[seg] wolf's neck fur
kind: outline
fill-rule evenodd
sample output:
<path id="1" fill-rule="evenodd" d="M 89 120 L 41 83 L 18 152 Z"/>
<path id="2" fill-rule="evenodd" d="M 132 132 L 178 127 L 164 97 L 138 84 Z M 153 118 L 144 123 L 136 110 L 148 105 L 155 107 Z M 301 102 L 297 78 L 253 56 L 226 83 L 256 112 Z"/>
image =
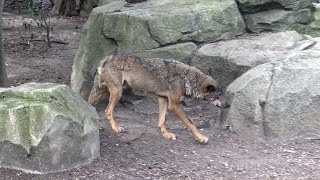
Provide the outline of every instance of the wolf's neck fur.
<path id="1" fill-rule="evenodd" d="M 190 96 L 201 99 L 204 97 L 202 97 L 201 88 L 201 84 L 206 77 L 206 75 L 196 68 L 173 59 L 166 59 L 154 58 L 151 64 L 148 65 L 153 66 L 158 66 L 154 64 L 159 64 L 158 68 L 165 68 L 166 73 L 161 71 L 160 76 L 166 77 L 168 80 L 172 76 L 176 76 L 178 73 L 182 84 L 184 87 L 185 91 L 185 95 Z"/>
<path id="2" fill-rule="evenodd" d="M 197 71 L 188 71 L 188 75 L 187 73 L 182 80 L 183 80 L 185 89 L 185 94 L 188 96 L 192 96 L 192 97 L 200 99 L 203 98 L 200 92 L 201 92 L 201 84 L 200 84 L 203 80 L 205 76 L 197 69 L 195 70 Z M 189 67 L 192 68 L 194 67 Z"/>

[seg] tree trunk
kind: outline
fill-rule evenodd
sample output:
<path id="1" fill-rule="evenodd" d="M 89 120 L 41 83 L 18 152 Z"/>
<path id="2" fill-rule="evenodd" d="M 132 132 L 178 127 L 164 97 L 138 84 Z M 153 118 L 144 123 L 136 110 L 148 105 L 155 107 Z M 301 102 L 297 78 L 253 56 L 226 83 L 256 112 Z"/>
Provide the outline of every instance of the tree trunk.
<path id="1" fill-rule="evenodd" d="M 81 0 L 80 5 L 80 15 L 83 16 L 89 16 L 89 15 L 93 8 L 98 6 L 99 2 L 99 0 Z"/>
<path id="2" fill-rule="evenodd" d="M 0 0 L 0 87 L 8 87 L 9 85 L 6 72 L 5 62 L 3 50 L 2 33 L 2 23 L 3 19 L 2 15 L 4 3 L 4 0 Z"/>
<path id="3" fill-rule="evenodd" d="M 65 16 L 67 15 L 71 16 L 75 15 L 88 16 L 93 8 L 97 6 L 99 1 L 100 0 L 56 0 L 53 8 L 51 12 L 54 15 L 61 15 Z"/>

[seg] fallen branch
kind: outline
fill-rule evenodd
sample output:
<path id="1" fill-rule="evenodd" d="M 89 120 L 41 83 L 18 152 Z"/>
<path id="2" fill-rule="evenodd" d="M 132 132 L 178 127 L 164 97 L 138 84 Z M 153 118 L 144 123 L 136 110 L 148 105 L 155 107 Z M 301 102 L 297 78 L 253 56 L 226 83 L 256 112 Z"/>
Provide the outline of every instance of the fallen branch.
<path id="1" fill-rule="evenodd" d="M 66 42 L 58 40 L 53 40 L 49 41 L 52 43 L 61 44 L 68 45 L 69 43 L 70 42 Z M 43 41 L 47 42 L 47 40 L 43 39 L 33 39 L 29 40 L 30 42 L 35 41 Z"/>
<path id="2" fill-rule="evenodd" d="M 23 42 L 19 42 L 20 45 L 30 46 L 31 45 L 27 42 L 28 43 Z"/>

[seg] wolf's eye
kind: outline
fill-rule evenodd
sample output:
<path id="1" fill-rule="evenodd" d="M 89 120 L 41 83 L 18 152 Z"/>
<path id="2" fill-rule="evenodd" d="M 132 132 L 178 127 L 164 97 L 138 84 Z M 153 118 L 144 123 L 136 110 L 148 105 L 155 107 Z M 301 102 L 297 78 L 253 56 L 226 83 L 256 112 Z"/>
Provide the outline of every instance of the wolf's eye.
<path id="1" fill-rule="evenodd" d="M 205 88 L 206 92 L 215 92 L 216 90 L 216 88 L 212 85 L 210 85 Z"/>

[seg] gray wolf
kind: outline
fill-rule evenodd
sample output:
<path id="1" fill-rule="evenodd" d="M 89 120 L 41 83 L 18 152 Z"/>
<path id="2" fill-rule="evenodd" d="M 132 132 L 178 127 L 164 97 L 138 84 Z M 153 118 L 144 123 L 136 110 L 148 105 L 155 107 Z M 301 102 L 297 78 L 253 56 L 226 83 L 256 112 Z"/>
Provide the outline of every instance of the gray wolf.
<path id="1" fill-rule="evenodd" d="M 126 56 L 108 56 L 103 59 L 101 65 L 98 66 L 94 81 L 94 84 L 90 93 L 88 101 L 91 105 L 96 105 L 104 92 L 109 91 L 109 100 L 108 105 L 105 111 L 105 116 L 113 130 L 119 133 L 125 129 L 118 126 L 113 117 L 113 112 L 115 107 L 122 95 L 124 83 L 134 89 L 154 94 L 158 97 L 159 107 L 159 120 L 158 125 L 163 136 L 168 139 L 176 139 L 175 135 L 167 130 L 165 123 L 167 110 L 173 112 L 188 128 L 198 142 L 205 143 L 208 141 L 208 137 L 200 133 L 195 125 L 187 116 L 182 109 L 181 103 L 185 96 L 191 96 L 195 98 L 202 99 L 207 98 L 213 104 L 220 108 L 227 108 L 230 106 L 225 101 L 222 95 L 217 82 L 210 76 L 203 73 L 198 69 L 175 60 L 171 59 L 162 59 L 158 58 L 148 59 L 140 58 L 133 55 Z"/>

